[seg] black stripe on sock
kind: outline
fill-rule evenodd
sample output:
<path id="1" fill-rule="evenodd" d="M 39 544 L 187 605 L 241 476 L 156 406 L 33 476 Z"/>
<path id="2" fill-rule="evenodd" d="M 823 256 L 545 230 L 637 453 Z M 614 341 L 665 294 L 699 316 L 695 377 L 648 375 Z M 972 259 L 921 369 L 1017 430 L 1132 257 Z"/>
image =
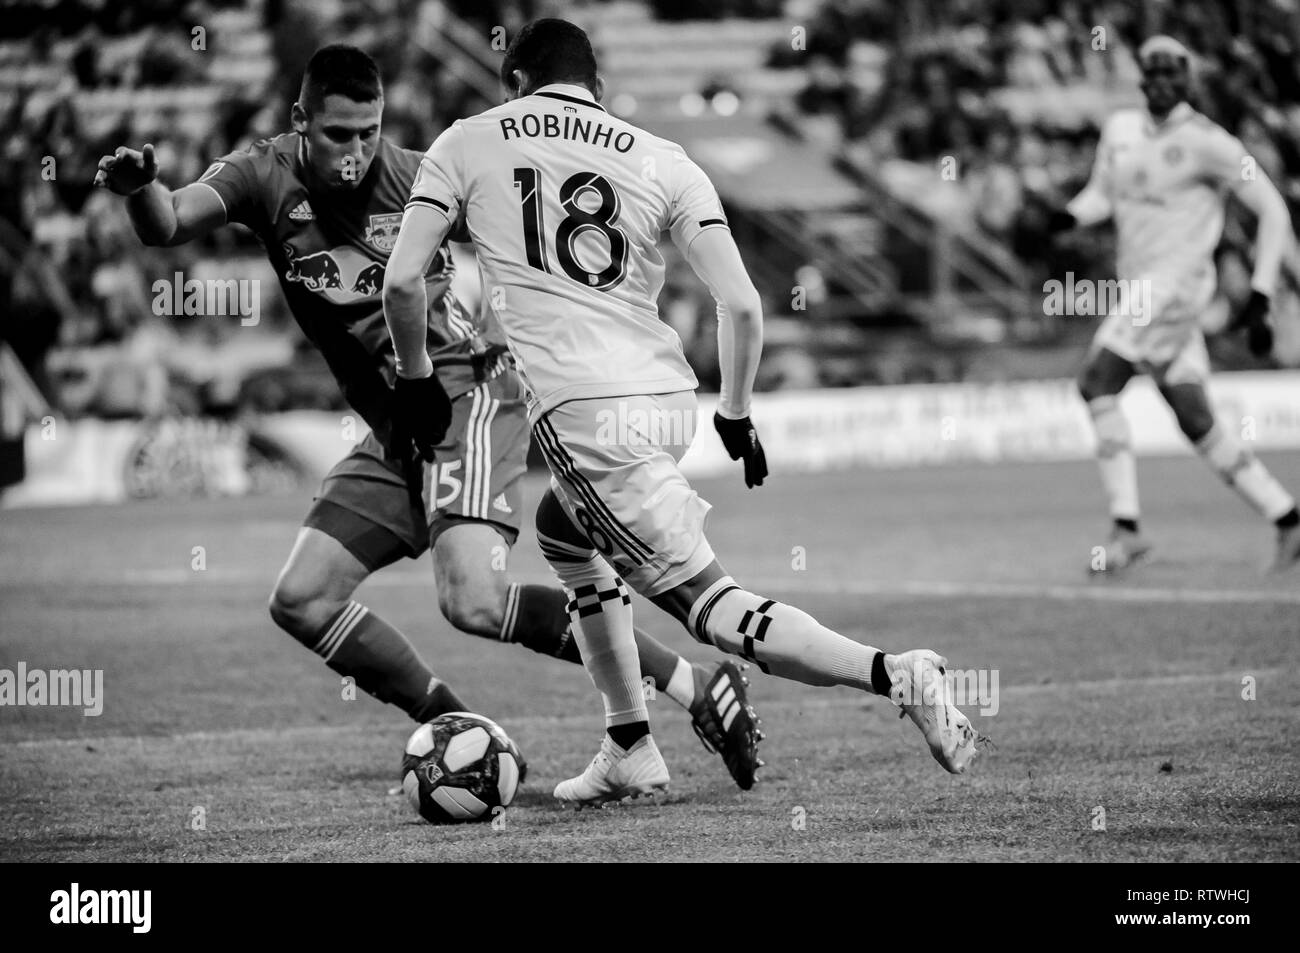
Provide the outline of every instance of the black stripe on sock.
<path id="1" fill-rule="evenodd" d="M 889 696 L 892 688 L 892 682 L 886 670 L 884 662 L 885 653 L 878 651 L 873 659 L 871 670 L 871 682 L 873 691 L 878 695 Z"/>
<path id="2" fill-rule="evenodd" d="M 716 592 L 701 609 L 696 621 L 695 636 L 698 640 L 706 644 L 713 644 L 707 635 L 707 620 L 713 608 L 719 599 L 728 592 L 740 589 L 738 585 L 729 585 Z"/>

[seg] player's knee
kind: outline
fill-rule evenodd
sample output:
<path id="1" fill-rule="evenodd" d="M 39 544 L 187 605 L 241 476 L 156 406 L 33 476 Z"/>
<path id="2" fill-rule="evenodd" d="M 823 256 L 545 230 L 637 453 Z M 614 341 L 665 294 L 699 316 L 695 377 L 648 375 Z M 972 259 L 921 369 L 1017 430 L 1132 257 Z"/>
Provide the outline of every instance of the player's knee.
<path id="1" fill-rule="evenodd" d="M 1091 364 L 1083 369 L 1076 381 L 1079 392 L 1085 402 L 1090 402 L 1099 397 L 1106 396 L 1111 392 L 1106 389 L 1106 381 L 1104 375 L 1095 364 Z"/>
<path id="2" fill-rule="evenodd" d="M 1214 416 L 1208 400 L 1200 389 L 1192 385 L 1172 387 L 1166 390 L 1164 395 L 1174 414 L 1180 429 L 1191 442 L 1196 443 L 1203 439 L 1214 426 Z"/>
<path id="3" fill-rule="evenodd" d="M 496 593 L 484 591 L 482 587 L 452 584 L 439 587 L 439 607 L 444 617 L 454 628 L 469 634 L 485 637 L 494 638 L 499 635 L 502 623 L 502 597 L 498 599 Z"/>
<path id="4" fill-rule="evenodd" d="M 316 587 L 289 576 L 282 576 L 271 594 L 268 607 L 272 619 L 279 627 L 300 640 L 314 638 L 328 621 L 342 606 L 343 602 L 330 599 Z"/>
<path id="5" fill-rule="evenodd" d="M 1076 382 L 1079 391 L 1085 402 L 1090 402 L 1098 398 L 1119 395 L 1132 375 L 1132 368 L 1127 362 L 1103 348 L 1095 354 L 1082 370 Z"/>

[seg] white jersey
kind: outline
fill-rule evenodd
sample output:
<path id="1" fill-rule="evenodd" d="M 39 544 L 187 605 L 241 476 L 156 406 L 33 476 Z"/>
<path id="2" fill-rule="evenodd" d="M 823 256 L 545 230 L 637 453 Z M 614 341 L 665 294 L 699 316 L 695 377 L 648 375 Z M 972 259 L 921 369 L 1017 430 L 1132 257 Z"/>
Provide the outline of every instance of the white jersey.
<path id="1" fill-rule="evenodd" d="M 1169 310 L 1173 319 L 1195 316 L 1188 313 L 1211 300 L 1216 282 L 1213 254 L 1223 230 L 1226 193 L 1253 174 L 1252 162 L 1239 140 L 1183 102 L 1158 126 L 1144 109 L 1121 110 L 1110 117 L 1102 130 L 1091 179 L 1084 191 L 1068 205 L 1081 224 L 1092 224 L 1113 216 L 1117 231 L 1117 276 L 1123 281 L 1150 281 L 1156 320 Z"/>
<path id="2" fill-rule="evenodd" d="M 556 83 L 482 114 L 455 122 L 428 149 L 412 189 L 411 202 L 434 206 L 454 221 L 462 211 L 479 258 L 485 304 L 495 310 L 532 398 L 532 419 L 568 400 L 692 390 L 698 385 L 675 332 L 658 317 L 657 302 L 665 267 L 656 243 L 666 229 L 683 252 L 703 228 L 727 226 L 719 200 L 708 178 L 680 147 L 606 113 L 584 87 Z"/>

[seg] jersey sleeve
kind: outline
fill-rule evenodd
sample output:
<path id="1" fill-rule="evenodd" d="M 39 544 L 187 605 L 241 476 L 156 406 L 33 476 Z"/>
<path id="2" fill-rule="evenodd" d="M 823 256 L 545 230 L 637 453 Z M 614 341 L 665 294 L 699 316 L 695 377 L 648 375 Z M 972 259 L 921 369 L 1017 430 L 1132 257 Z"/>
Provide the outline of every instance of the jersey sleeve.
<path id="1" fill-rule="evenodd" d="M 464 165 L 463 161 L 464 131 L 459 120 L 440 135 L 423 156 L 413 184 L 407 207 L 417 204 L 423 204 L 441 211 L 453 225 L 460 219 L 464 198 Z"/>
<path id="2" fill-rule="evenodd" d="M 226 222 L 244 225 L 256 231 L 260 230 L 259 215 L 264 207 L 261 198 L 260 176 L 256 157 L 248 152 L 235 152 L 222 157 L 212 163 L 196 183 L 209 187 L 217 194 L 226 210 Z"/>
<path id="3" fill-rule="evenodd" d="M 728 222 L 715 189 L 705 173 L 682 152 L 674 166 L 667 227 L 675 244 L 684 252 L 700 232 L 709 227 L 728 227 Z"/>
<path id="4" fill-rule="evenodd" d="M 1249 171 L 1248 153 L 1239 139 L 1219 127 L 1215 126 L 1207 129 L 1198 150 L 1202 174 L 1211 184 L 1231 190 L 1238 188 L 1248 179 Z"/>

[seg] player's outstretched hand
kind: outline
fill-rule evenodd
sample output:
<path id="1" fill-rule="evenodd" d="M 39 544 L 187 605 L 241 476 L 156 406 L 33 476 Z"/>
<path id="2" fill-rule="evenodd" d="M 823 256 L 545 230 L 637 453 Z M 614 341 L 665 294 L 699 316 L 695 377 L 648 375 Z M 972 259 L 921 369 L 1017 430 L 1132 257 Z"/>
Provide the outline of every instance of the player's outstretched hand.
<path id="1" fill-rule="evenodd" d="M 156 179 L 158 174 L 158 166 L 153 144 L 146 144 L 141 151 L 119 146 L 112 156 L 106 155 L 100 159 L 94 181 L 95 186 L 107 188 L 118 195 L 129 195 L 148 185 Z"/>
<path id="2" fill-rule="evenodd" d="M 1268 315 L 1270 308 L 1270 297 L 1258 291 L 1252 291 L 1250 298 L 1238 318 L 1237 325 L 1246 328 L 1249 350 L 1256 356 L 1262 357 L 1271 353 L 1274 341 L 1273 329 L 1268 322 Z"/>
<path id="3" fill-rule="evenodd" d="M 435 373 L 423 378 L 397 378 L 394 391 L 394 409 L 389 450 L 390 457 L 396 460 L 405 461 L 421 458 L 429 463 L 434 461 L 436 447 L 441 444 L 451 423 L 452 413 L 451 401 Z"/>
<path id="4" fill-rule="evenodd" d="M 753 424 L 748 416 L 736 420 L 725 418 L 715 412 L 714 425 L 729 455 L 734 460 L 743 458 L 746 487 L 751 488 L 761 485 L 768 474 L 765 453 Z"/>

